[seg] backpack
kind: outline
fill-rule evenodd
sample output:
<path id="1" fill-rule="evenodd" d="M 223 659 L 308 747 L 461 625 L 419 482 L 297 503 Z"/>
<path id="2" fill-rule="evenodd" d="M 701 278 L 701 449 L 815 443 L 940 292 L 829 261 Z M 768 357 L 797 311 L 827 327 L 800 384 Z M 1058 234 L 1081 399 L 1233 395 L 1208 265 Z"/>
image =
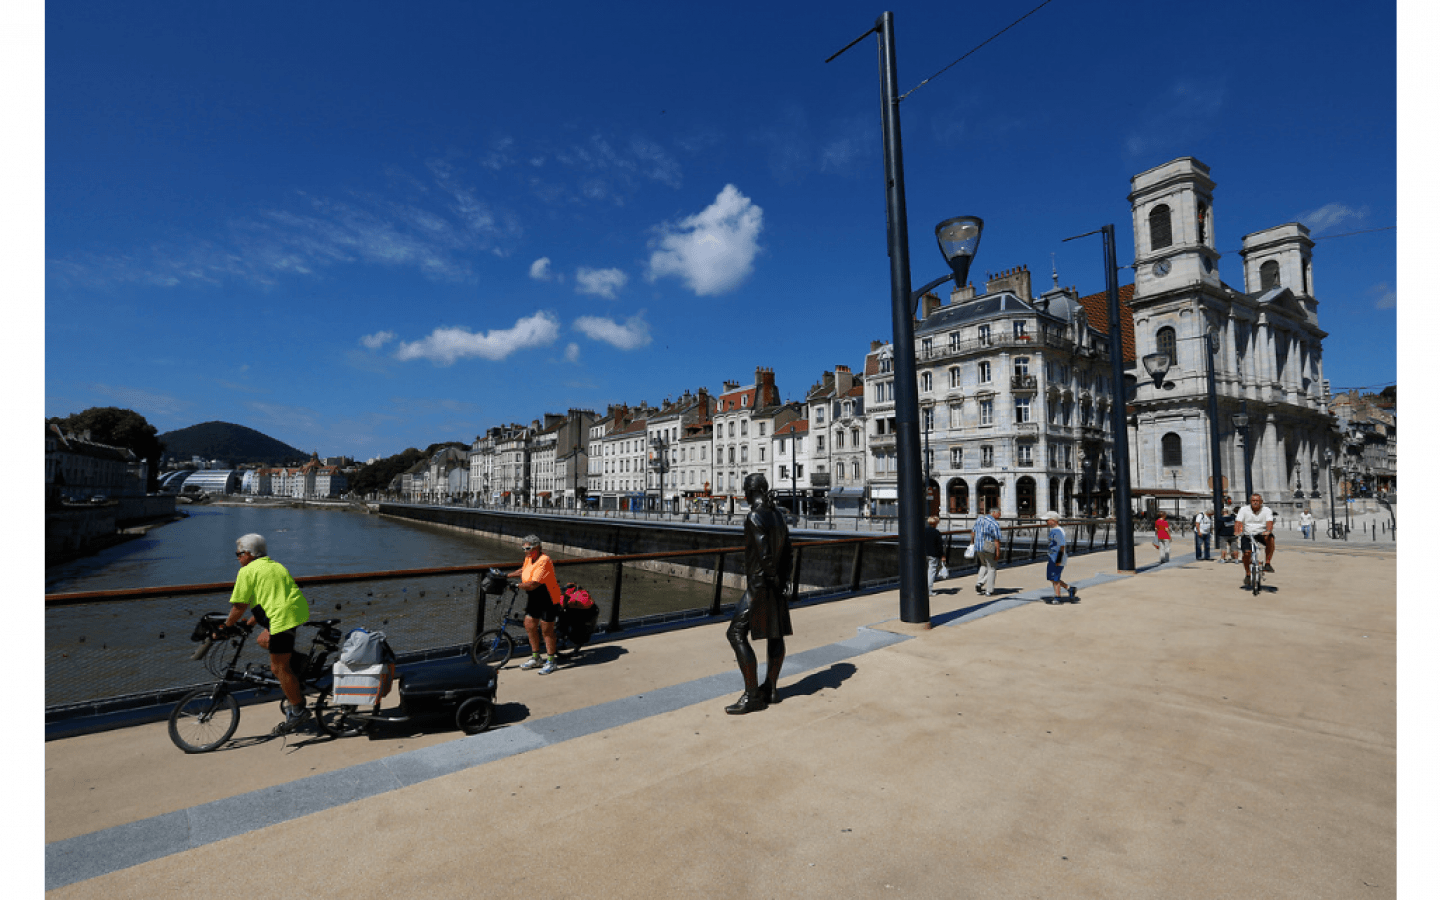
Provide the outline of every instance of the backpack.
<path id="1" fill-rule="evenodd" d="M 588 591 L 573 583 L 567 583 L 562 590 L 563 600 L 563 606 L 567 608 L 589 608 L 593 606 L 593 601 Z"/>

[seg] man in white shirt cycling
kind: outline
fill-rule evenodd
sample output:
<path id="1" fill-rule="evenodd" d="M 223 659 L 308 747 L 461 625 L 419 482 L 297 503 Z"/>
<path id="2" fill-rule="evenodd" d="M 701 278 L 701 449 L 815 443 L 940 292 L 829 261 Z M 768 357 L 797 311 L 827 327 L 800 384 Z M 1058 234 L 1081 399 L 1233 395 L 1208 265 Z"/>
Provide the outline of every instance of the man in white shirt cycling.
<path id="1" fill-rule="evenodd" d="M 1251 495 L 1248 507 L 1241 508 L 1236 517 L 1235 531 L 1236 535 L 1248 535 L 1251 539 L 1251 544 L 1257 540 L 1263 543 L 1266 549 L 1266 560 L 1262 571 L 1274 573 L 1271 563 L 1275 548 L 1273 532 L 1275 514 L 1265 505 L 1259 492 Z M 1242 565 L 1246 573 L 1243 587 L 1251 587 L 1249 571 L 1253 546 L 1245 546 L 1242 559 Z"/>

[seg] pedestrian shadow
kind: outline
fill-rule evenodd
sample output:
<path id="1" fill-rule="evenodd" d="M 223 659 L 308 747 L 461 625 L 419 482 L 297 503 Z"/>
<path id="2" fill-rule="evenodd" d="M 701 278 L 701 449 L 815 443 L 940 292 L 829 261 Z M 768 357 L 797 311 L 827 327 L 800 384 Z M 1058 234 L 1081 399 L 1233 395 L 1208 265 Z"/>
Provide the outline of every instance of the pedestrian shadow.
<path id="1" fill-rule="evenodd" d="M 857 669 L 854 664 L 847 662 L 838 662 L 825 669 L 808 674 L 795 683 L 778 687 L 778 694 L 782 700 L 798 696 L 809 696 L 828 688 L 839 688 L 844 681 L 855 674 Z"/>
<path id="2" fill-rule="evenodd" d="M 622 656 L 630 652 L 626 647 L 616 644 L 604 644 L 593 646 L 587 646 L 579 650 L 561 656 L 562 668 L 572 666 L 595 665 L 613 662 Z"/>

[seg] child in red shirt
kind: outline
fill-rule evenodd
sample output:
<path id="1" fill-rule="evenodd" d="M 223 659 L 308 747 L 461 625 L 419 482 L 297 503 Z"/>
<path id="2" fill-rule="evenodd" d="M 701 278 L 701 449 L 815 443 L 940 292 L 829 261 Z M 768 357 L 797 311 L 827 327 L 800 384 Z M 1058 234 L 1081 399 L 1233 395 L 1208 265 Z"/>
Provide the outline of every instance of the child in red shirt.
<path id="1" fill-rule="evenodd" d="M 1169 524 L 1163 512 L 1158 512 L 1155 524 L 1155 532 L 1157 540 L 1154 545 L 1160 552 L 1159 563 L 1165 563 L 1170 560 L 1171 533 Z"/>

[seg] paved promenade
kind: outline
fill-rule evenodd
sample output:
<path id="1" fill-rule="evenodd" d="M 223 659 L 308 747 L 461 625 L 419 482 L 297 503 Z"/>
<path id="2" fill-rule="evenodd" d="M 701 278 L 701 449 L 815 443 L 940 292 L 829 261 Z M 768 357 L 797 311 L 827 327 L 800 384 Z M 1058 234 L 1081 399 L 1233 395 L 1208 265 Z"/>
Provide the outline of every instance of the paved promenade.
<path id="1" fill-rule="evenodd" d="M 1136 549 L 1140 575 L 1113 576 L 1113 553 L 1073 559 L 1066 574 L 1083 588 L 1078 605 L 1043 605 L 1043 565 L 1005 569 L 988 604 L 961 578 L 938 585 L 931 629 L 900 623 L 895 591 L 796 610 L 779 706 L 740 718 L 722 713 L 741 686 L 721 623 L 595 645 L 588 660 L 545 677 L 509 666 L 500 673 L 498 727 L 468 739 L 449 729 L 338 740 L 263 737 L 279 718 L 275 704 L 245 707 L 234 745 L 213 754 L 186 757 L 169 742 L 163 722 L 46 744 L 46 886 L 55 897 L 112 899 L 221 893 L 253 897 L 846 897 L 1344 898 L 1396 896 L 1396 555 L 1381 545 L 1284 542 L 1264 595 L 1239 590 L 1240 566 L 1177 558 L 1157 569 L 1148 544 Z"/>

